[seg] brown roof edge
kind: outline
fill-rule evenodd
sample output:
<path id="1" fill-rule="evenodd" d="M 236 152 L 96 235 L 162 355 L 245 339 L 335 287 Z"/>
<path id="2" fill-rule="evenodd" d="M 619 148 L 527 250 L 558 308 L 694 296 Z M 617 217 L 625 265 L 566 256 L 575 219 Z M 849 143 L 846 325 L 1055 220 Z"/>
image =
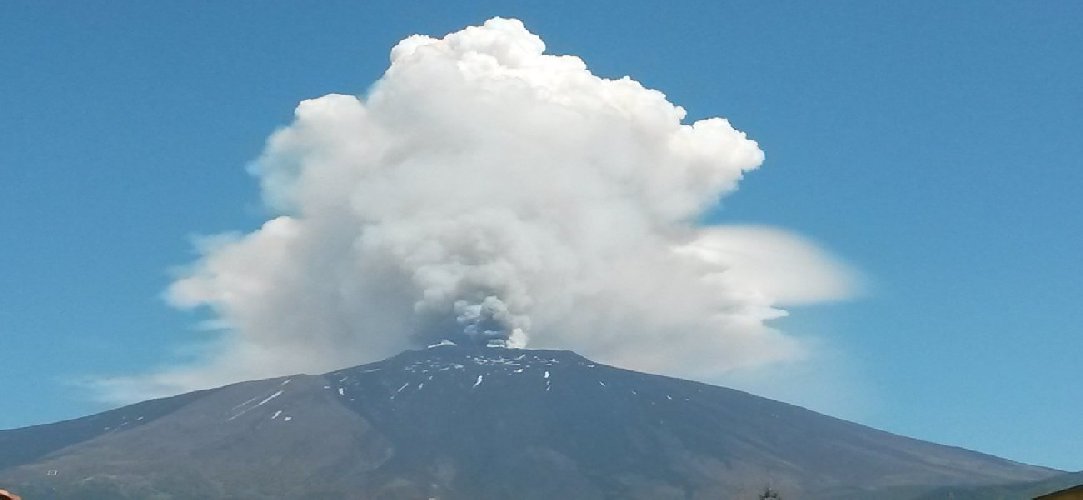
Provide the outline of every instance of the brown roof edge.
<path id="1" fill-rule="evenodd" d="M 9 490 L 0 489 L 0 500 L 21 500 L 21 497 L 13 493 L 8 491 Z"/>
<path id="2" fill-rule="evenodd" d="M 1055 497 L 1060 494 L 1075 491 L 1083 491 L 1083 484 L 1067 488 L 1042 495 L 1036 497 L 1035 496 L 1033 500 L 1051 499 Z"/>

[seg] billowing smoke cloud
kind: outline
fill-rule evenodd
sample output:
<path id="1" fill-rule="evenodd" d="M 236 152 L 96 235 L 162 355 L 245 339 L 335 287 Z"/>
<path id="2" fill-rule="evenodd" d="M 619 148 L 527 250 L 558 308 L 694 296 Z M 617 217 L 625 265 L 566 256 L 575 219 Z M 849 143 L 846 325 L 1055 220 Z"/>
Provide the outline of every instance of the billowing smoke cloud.
<path id="1" fill-rule="evenodd" d="M 182 308 L 208 307 L 228 331 L 202 363 L 141 378 L 139 392 L 172 392 L 248 378 L 298 372 L 319 372 L 385 357 L 401 350 L 442 341 L 569 349 L 620 366 L 704 378 L 735 369 L 802 357 L 804 344 L 766 325 L 784 313 L 781 306 L 844 298 L 853 287 L 845 270 L 806 241 L 778 230 L 753 227 L 699 227 L 696 217 L 736 187 L 744 172 L 757 168 L 765 158 L 757 144 L 720 117 L 682 124 L 686 111 L 630 78 L 611 80 L 593 75 L 579 57 L 544 55 L 544 43 L 518 21 L 497 18 L 438 39 L 413 35 L 393 47 L 390 68 L 365 97 L 329 95 L 299 103 L 294 123 L 274 133 L 252 169 L 275 216 L 252 233 L 211 238 L 200 245 L 201 256 L 167 291 L 168 302 Z M 133 388 L 121 380 L 111 382 L 114 389 Z"/>

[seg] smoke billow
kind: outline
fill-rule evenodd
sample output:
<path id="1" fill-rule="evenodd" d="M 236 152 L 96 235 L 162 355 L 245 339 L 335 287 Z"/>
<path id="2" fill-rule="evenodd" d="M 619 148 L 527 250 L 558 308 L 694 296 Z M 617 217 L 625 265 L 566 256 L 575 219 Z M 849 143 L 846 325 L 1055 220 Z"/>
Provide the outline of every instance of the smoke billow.
<path id="1" fill-rule="evenodd" d="M 163 392 L 291 372 L 317 372 L 385 357 L 403 349 L 448 340 L 453 342 L 570 349 L 621 366 L 704 378 L 737 368 L 802 357 L 803 343 L 765 324 L 784 313 L 779 306 L 843 298 L 851 288 L 845 270 L 802 239 L 775 229 L 751 227 L 701 227 L 696 218 L 736 187 L 744 172 L 757 168 L 765 157 L 754 141 L 719 117 L 684 124 L 685 110 L 628 77 L 615 80 L 596 77 L 578 57 L 545 55 L 543 41 L 515 20 L 497 18 L 440 38 L 410 36 L 392 49 L 390 67 L 366 96 L 329 95 L 299 103 L 293 123 L 274 133 L 250 171 L 260 180 L 265 201 L 275 216 L 250 234 L 216 236 L 200 245 L 201 257 L 168 288 L 168 302 L 180 308 L 207 307 L 226 328 L 223 338 L 202 364 L 164 371 L 143 380 Z"/>

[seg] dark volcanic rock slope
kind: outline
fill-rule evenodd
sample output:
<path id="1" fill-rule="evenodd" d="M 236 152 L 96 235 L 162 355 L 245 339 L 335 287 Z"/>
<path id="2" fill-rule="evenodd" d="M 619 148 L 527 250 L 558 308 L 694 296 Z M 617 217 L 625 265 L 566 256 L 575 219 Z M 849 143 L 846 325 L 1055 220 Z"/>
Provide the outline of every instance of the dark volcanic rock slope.
<path id="1" fill-rule="evenodd" d="M 982 454 L 901 437 L 729 389 L 613 368 L 594 363 L 571 352 L 440 346 L 321 376 L 298 376 L 246 383 L 114 410 L 112 418 L 129 423 L 105 426 L 98 416 L 46 426 L 0 432 L 0 455 L 9 456 L 7 445 L 36 449 L 0 463 L 0 486 L 11 485 L 44 498 L 401 498 L 405 499 L 752 498 L 767 484 L 783 492 L 785 498 L 829 498 L 884 489 L 923 492 L 925 486 L 992 484 L 1041 479 L 1055 473 Z M 54 437 L 76 424 L 83 432 L 61 440 Z M 52 444 L 34 447 L 39 439 Z"/>

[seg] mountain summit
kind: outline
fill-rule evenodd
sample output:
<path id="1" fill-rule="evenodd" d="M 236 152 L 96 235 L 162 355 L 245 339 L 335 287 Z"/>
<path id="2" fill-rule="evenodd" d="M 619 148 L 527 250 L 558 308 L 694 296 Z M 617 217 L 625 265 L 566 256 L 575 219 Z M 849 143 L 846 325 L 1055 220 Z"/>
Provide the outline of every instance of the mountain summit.
<path id="1" fill-rule="evenodd" d="M 137 498 L 186 499 L 190 498 L 585 499 L 620 498 L 667 499 L 752 499 L 767 485 L 787 498 L 842 498 L 879 492 L 899 498 L 949 485 L 978 485 L 1044 479 L 1057 473 L 966 450 L 902 437 L 731 389 L 604 366 L 571 352 L 440 345 L 403 353 L 386 360 L 316 376 L 301 375 L 249 382 L 142 403 L 75 420 L 0 432 L 0 486 L 12 487 L 28 498 Z"/>

